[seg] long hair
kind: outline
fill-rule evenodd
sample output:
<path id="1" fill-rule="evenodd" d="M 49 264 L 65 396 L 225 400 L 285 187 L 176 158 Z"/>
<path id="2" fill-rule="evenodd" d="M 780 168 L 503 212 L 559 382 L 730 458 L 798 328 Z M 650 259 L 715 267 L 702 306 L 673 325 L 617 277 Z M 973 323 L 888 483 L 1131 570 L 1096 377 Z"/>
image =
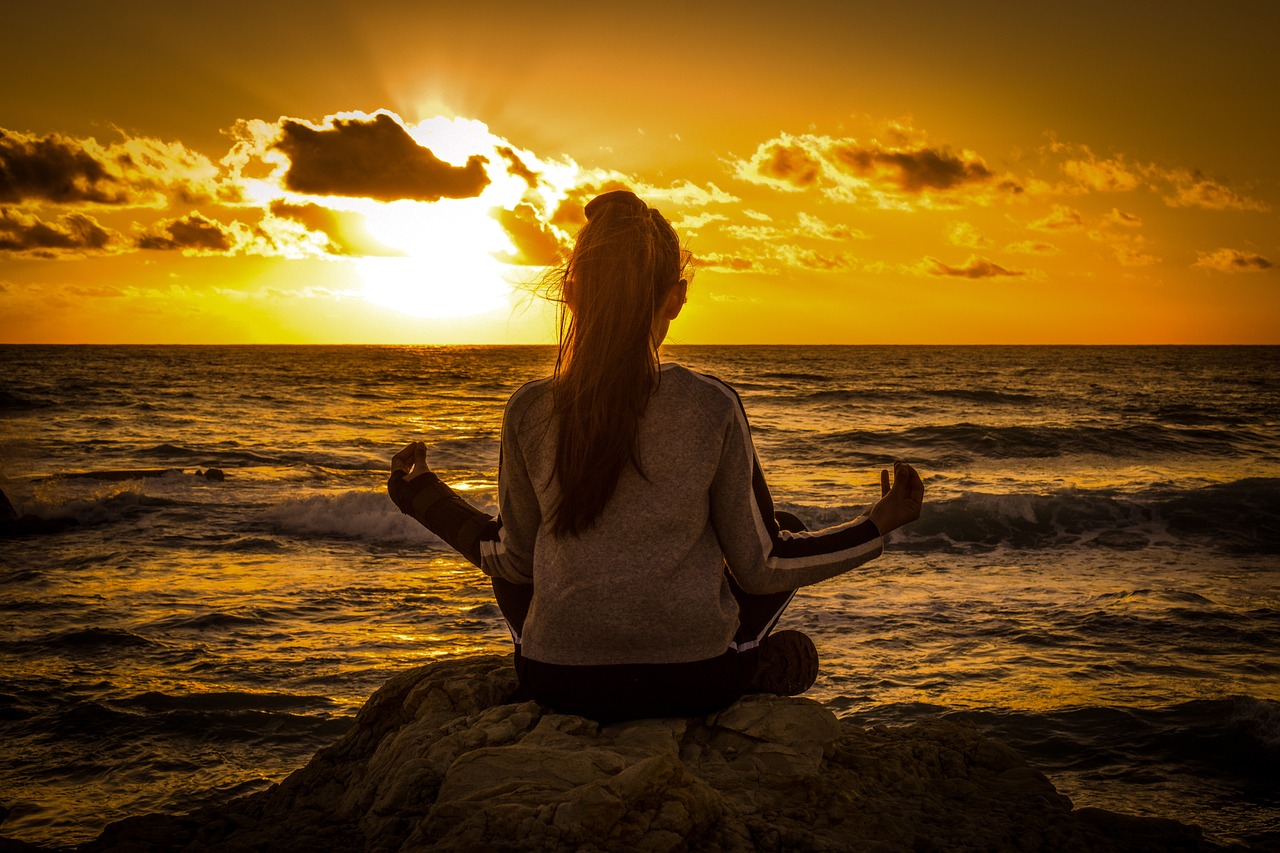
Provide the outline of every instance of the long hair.
<path id="1" fill-rule="evenodd" d="M 630 462 L 644 475 L 637 449 L 639 422 L 658 381 L 658 341 L 653 340 L 653 317 L 682 278 L 690 259 L 669 222 L 628 190 L 617 190 L 599 195 L 585 206 L 586 221 L 565 264 L 555 273 L 560 294 L 559 351 L 552 384 L 558 435 L 553 476 L 558 479 L 561 494 L 550 518 L 552 533 L 578 535 L 594 525 L 616 488 L 624 467 Z"/>

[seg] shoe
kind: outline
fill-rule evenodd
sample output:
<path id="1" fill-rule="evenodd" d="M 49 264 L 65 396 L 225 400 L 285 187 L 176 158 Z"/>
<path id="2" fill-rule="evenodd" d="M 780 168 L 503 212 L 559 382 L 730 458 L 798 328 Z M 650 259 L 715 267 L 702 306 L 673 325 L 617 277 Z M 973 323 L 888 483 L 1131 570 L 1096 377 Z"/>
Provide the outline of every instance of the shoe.
<path id="1" fill-rule="evenodd" d="M 785 696 L 798 695 L 808 690 L 815 683 L 818 672 L 818 655 L 813 642 L 805 633 L 793 630 L 782 630 L 771 634 L 765 638 L 759 648 L 756 670 L 751 685 L 753 691 Z"/>

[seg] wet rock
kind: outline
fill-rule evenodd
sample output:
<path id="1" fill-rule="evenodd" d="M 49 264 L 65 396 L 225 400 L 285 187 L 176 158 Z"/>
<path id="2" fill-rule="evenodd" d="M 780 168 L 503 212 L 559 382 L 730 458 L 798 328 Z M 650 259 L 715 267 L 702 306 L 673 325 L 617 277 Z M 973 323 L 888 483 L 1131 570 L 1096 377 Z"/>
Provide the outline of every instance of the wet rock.
<path id="1" fill-rule="evenodd" d="M 75 518 L 62 518 L 48 519 L 28 514 L 19 515 L 6 494 L 0 489 L 0 539 L 60 532 L 78 524 Z"/>
<path id="2" fill-rule="evenodd" d="M 751 696 L 708 718 L 643 720 L 606 725 L 549 711 L 532 702 L 506 703 L 517 685 L 509 657 L 483 656 L 435 663 L 396 675 L 370 698 L 347 734 L 277 786 L 222 806 L 179 817 L 148 816 L 114 824 L 84 851 L 338 850 L 387 851 L 464 850 L 608 850 L 1101 851 L 1212 850 L 1197 828 L 1170 821 L 1079 809 L 1011 750 L 963 725 L 938 720 L 903 728 L 862 728 L 839 720 L 821 705 L 802 698 Z"/>

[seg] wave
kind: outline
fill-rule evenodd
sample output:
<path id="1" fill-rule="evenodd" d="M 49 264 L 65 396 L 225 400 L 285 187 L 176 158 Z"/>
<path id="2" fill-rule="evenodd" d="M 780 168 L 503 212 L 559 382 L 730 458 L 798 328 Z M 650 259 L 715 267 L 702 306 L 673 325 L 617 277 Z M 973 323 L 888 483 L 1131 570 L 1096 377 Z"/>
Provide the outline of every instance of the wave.
<path id="1" fill-rule="evenodd" d="M 195 464 L 207 466 L 254 465 L 276 465 L 281 463 L 278 458 L 266 456 L 245 450 L 209 450 L 188 448 L 168 443 L 164 443 L 153 447 L 142 450 L 139 455 L 152 458 L 188 460 Z"/>
<path id="2" fill-rule="evenodd" d="M 977 458 L 1043 458 L 1093 454 L 1131 459 L 1184 454 L 1219 456 L 1237 453 L 1239 447 L 1255 436 L 1249 431 L 1162 425 L 1149 423 L 1114 425 L 1021 425 L 1001 426 L 960 423 L 912 428 L 891 432 L 858 429 L 819 435 L 811 439 L 816 449 L 824 453 L 843 452 L 849 447 L 863 449 L 872 448 L 907 449 L 918 458 L 922 455 L 934 460 L 945 459 L 953 464 L 958 460 Z"/>
<path id="3" fill-rule="evenodd" d="M 351 491 L 338 494 L 315 494 L 286 500 L 263 511 L 258 521 L 273 533 L 305 538 L 352 539 L 378 544 L 419 544 L 448 549 L 444 543 L 412 519 L 401 513 L 383 490 L 373 491 Z"/>
<path id="4" fill-rule="evenodd" d="M 390 452 L 385 459 L 356 452 L 332 451 L 309 451 L 303 452 L 284 450 L 265 453 L 242 449 L 198 449 L 165 443 L 139 452 L 143 457 L 185 461 L 189 465 L 226 468 L 266 466 L 271 467 L 292 467 L 303 466 L 345 471 L 363 471 L 386 470 L 389 466 Z"/>
<path id="5" fill-rule="evenodd" d="M 46 408 L 56 405 L 51 399 L 34 395 L 26 396 L 0 389 L 0 411 L 16 411 Z"/>
<path id="6" fill-rule="evenodd" d="M 913 550 L 939 550 L 1009 546 L 1023 548 L 1056 548 L 1079 545 L 1130 551 L 1154 545 L 1198 542 L 1250 554 L 1280 554 L 1280 478 L 1251 478 L 1188 490 L 1154 489 L 1134 494 L 1115 491 L 1074 489 L 1045 494 L 1003 494 L 971 493 L 940 501 L 926 501 L 919 521 L 894 534 L 897 545 Z M 861 507 L 817 508 L 797 506 L 791 511 L 824 527 L 861 513 Z"/>

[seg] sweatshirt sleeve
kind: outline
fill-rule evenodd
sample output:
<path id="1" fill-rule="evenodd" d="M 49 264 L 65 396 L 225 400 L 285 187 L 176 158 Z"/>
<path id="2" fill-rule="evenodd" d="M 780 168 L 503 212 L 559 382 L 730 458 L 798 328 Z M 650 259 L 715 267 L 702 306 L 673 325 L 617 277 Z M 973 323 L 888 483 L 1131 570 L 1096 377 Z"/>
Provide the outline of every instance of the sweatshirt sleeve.
<path id="1" fill-rule="evenodd" d="M 387 486 L 391 498 L 402 512 L 413 518 L 459 552 L 476 566 L 480 565 L 480 540 L 498 524 L 494 519 L 464 500 L 431 471 L 408 480 L 403 471 L 397 470 L 390 475 Z"/>
<path id="2" fill-rule="evenodd" d="M 520 584 L 533 584 L 533 549 L 541 522 L 540 504 L 517 439 L 519 414 L 513 397 L 504 416 L 502 431 L 498 483 L 499 515 L 495 525 L 487 529 L 480 541 L 481 568 L 486 574 Z"/>
<path id="3" fill-rule="evenodd" d="M 711 520 L 732 574 L 745 591 L 760 595 L 817 583 L 862 565 L 883 553 L 883 538 L 873 522 L 865 517 L 816 531 L 794 532 L 780 530 L 774 516 L 774 505 L 755 452 L 745 412 L 733 391 L 724 386 L 733 399 L 733 415 L 726 426 L 721 456 L 710 490 Z"/>

